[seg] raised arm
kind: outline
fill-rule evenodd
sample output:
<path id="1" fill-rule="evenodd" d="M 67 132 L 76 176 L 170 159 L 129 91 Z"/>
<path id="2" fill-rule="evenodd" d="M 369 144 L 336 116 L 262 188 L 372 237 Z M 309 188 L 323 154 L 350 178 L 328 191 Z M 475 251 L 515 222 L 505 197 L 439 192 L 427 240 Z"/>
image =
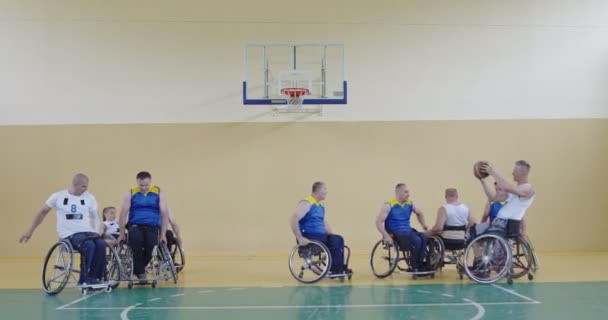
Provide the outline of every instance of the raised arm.
<path id="1" fill-rule="evenodd" d="M 392 239 L 391 237 L 386 230 L 385 226 L 385 222 L 387 218 L 390 211 L 390 205 L 386 202 L 381 208 L 379 213 L 376 219 L 376 227 L 381 234 L 385 242 L 392 243 Z"/>
<path id="2" fill-rule="evenodd" d="M 445 223 L 447 219 L 447 213 L 445 208 L 441 207 L 438 211 L 435 225 L 428 231 L 428 235 L 431 236 L 438 234 L 440 234 L 443 230 Z"/>
<path id="3" fill-rule="evenodd" d="M 308 239 L 304 238 L 300 230 L 299 226 L 299 222 L 306 214 L 310 209 L 310 204 L 306 201 L 302 201 L 298 203 L 298 204 L 290 220 L 291 229 L 298 242 L 302 245 L 306 245 L 310 242 Z"/>
<path id="4" fill-rule="evenodd" d="M 161 218 L 160 240 L 162 242 L 167 243 L 166 238 L 166 233 L 168 226 L 169 217 L 167 200 L 165 191 L 164 193 L 162 190 L 159 194 L 159 199 L 160 197 L 159 203 Z"/>
<path id="5" fill-rule="evenodd" d="M 483 223 L 489 220 L 490 204 L 490 202 L 488 201 L 486 201 L 484 208 L 483 214 L 481 220 L 482 224 Z M 473 218 L 472 217 L 471 213 L 470 215 L 469 213 L 469 219 Z"/>
<path id="6" fill-rule="evenodd" d="M 502 192 L 500 193 L 496 193 L 494 189 L 487 184 L 486 180 L 480 178 L 480 182 L 488 200 L 488 201 L 493 202 L 505 201 L 507 197 L 507 193 Z"/>
<path id="7" fill-rule="evenodd" d="M 467 220 L 467 225 L 466 227 L 467 229 L 475 224 L 476 224 L 476 222 L 471 211 L 469 211 L 469 214 Z"/>
<path id="8" fill-rule="evenodd" d="M 508 193 L 514 194 L 522 198 L 530 198 L 534 195 L 534 191 L 533 187 L 529 184 L 516 185 L 508 181 L 496 172 L 490 164 L 486 164 L 484 168 L 488 174 L 494 178 L 497 183 L 497 186 L 504 190 Z M 505 201 L 507 196 L 508 195 L 504 194 L 504 198 L 493 200 L 490 201 Z"/>
<path id="9" fill-rule="evenodd" d="M 324 223 L 326 231 L 327 232 L 325 233 L 329 235 L 334 234 L 333 230 L 329 224 L 326 219 L 325 219 Z"/>
<path id="10" fill-rule="evenodd" d="M 121 208 L 119 219 L 119 230 L 120 234 L 118 239 L 117 239 L 119 243 L 125 239 L 126 237 L 126 224 L 127 222 L 130 209 L 131 201 L 131 193 L 127 192 L 123 198 Z"/>
<path id="11" fill-rule="evenodd" d="M 413 211 L 416 215 L 417 219 L 425 231 L 428 231 L 428 225 L 426 224 L 424 215 L 421 209 L 418 207 L 414 205 L 413 207 Z"/>
<path id="12" fill-rule="evenodd" d="M 168 221 L 171 226 L 177 242 L 180 246 L 182 246 L 182 242 L 181 233 L 179 226 L 175 220 L 171 210 L 169 208 L 168 213 Z"/>
<path id="13" fill-rule="evenodd" d="M 19 240 L 20 243 L 26 243 L 32 236 L 35 230 L 42 222 L 46 216 L 52 209 L 52 208 L 47 205 L 44 205 L 36 214 L 32 223 L 21 236 Z"/>
<path id="14" fill-rule="evenodd" d="M 95 230 L 99 235 L 103 235 L 104 231 L 102 226 L 105 226 L 100 220 L 98 212 L 98 205 L 96 199 L 91 194 L 91 204 L 89 207 L 89 213 L 92 225 L 93 230 Z"/>

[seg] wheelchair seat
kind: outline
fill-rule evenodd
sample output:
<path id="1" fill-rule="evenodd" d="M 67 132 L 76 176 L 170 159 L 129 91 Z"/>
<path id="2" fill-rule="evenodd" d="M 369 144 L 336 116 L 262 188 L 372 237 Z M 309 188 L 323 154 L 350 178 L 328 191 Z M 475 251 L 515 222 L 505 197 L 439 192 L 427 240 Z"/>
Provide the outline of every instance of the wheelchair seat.
<path id="1" fill-rule="evenodd" d="M 443 241 L 445 246 L 445 250 L 450 251 L 454 251 L 463 250 L 466 246 L 465 236 L 466 230 L 466 225 L 460 226 L 449 226 L 445 225 L 442 232 L 440 236 Z"/>

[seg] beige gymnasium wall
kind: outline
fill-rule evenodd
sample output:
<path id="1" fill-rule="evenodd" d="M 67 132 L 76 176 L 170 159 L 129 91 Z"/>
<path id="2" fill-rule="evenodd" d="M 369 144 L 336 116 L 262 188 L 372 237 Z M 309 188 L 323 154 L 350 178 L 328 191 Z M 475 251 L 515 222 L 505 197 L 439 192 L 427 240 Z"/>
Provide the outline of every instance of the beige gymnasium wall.
<path id="1" fill-rule="evenodd" d="M 170 205 L 183 228 L 187 249 L 192 253 L 261 253 L 284 252 L 294 243 L 287 222 L 297 201 L 307 195 L 312 182 L 320 178 L 328 183 L 330 193 L 327 201 L 328 219 L 335 229 L 346 237 L 354 251 L 367 252 L 378 237 L 373 221 L 382 203 L 391 197 L 394 184 L 402 180 L 410 184 L 414 201 L 427 213 L 428 219 L 434 221 L 435 210 L 441 205 L 443 188 L 459 187 L 462 200 L 469 204 L 479 219 L 483 203 L 483 195 L 478 183 L 472 176 L 472 163 L 478 159 L 492 159 L 500 171 L 509 175 L 513 159 L 524 158 L 533 164 L 532 179 L 538 190 L 538 197 L 528 216 L 531 235 L 540 250 L 606 250 L 606 244 L 602 239 L 608 219 L 603 212 L 608 203 L 601 186 L 607 181 L 606 164 L 608 160 L 608 120 L 527 120 L 523 121 L 474 121 L 287 123 L 166 125 L 60 126 L 40 126 L 0 127 L 0 144 L 3 149 L 0 191 L 0 211 L 5 215 L 0 252 L 4 255 L 41 255 L 55 238 L 54 217 L 46 220 L 29 246 L 16 246 L 18 236 L 50 193 L 66 186 L 73 172 L 84 171 L 92 177 L 90 187 L 101 205 L 119 205 L 120 198 L 134 182 L 134 174 L 141 169 L 151 170 L 156 183 L 168 193 Z"/>
<path id="2" fill-rule="evenodd" d="M 512 162 L 520 158 L 531 160 L 539 197 L 529 215 L 533 241 L 540 250 L 607 250 L 602 231 L 607 219 L 602 210 L 608 203 L 600 184 L 607 180 L 608 146 L 608 3 L 604 1 L 447 1 L 331 1 L 311 0 L 294 15 L 285 15 L 284 0 L 243 1 L 112 1 L 28 0 L 0 2 L 0 207 L 6 231 L 0 233 L 0 256 L 41 256 L 55 238 L 54 217 L 46 220 L 28 246 L 16 246 L 16 240 L 50 192 L 66 187 L 71 175 L 79 170 L 91 175 L 91 188 L 101 205 L 118 205 L 121 196 L 133 184 L 134 173 L 145 168 L 153 173 L 155 182 L 165 190 L 186 237 L 186 249 L 192 253 L 283 253 L 294 243 L 286 222 L 297 200 L 307 195 L 312 181 L 322 179 L 329 183 L 328 217 L 338 232 L 343 233 L 355 251 L 367 252 L 377 237 L 373 217 L 397 181 L 410 183 L 414 198 L 432 221 L 446 186 L 456 186 L 479 218 L 484 195 L 470 173 L 474 160 L 489 159 L 508 175 Z M 350 94 L 348 106 L 327 107 L 325 116 L 270 116 L 266 107 L 245 107 L 241 105 L 242 53 L 245 42 L 340 41 L 345 43 Z M 568 241 L 554 241 L 565 233 L 568 229 Z"/>

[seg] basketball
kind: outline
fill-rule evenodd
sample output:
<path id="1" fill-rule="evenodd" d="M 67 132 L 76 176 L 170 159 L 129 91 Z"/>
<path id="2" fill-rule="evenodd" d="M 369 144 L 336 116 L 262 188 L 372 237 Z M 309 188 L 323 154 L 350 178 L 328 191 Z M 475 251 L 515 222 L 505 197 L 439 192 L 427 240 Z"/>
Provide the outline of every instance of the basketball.
<path id="1" fill-rule="evenodd" d="M 488 173 L 484 171 L 484 170 L 482 166 L 489 164 L 485 161 L 479 161 L 475 163 L 473 170 L 474 176 L 479 179 L 482 179 L 487 177 L 488 175 Z"/>

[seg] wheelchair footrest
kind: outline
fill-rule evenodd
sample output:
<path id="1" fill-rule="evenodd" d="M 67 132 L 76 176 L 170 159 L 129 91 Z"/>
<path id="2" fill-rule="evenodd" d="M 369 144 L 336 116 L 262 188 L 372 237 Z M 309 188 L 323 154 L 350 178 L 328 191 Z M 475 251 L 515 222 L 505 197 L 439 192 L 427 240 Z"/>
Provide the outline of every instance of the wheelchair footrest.
<path id="1" fill-rule="evenodd" d="M 436 273 L 438 271 L 436 270 L 431 270 L 427 271 L 419 271 L 415 272 L 399 271 L 395 271 L 401 274 L 415 275 L 418 276 L 429 276 Z"/>
<path id="2" fill-rule="evenodd" d="M 116 284 L 116 282 L 114 281 L 110 281 L 110 282 L 95 284 L 91 285 L 85 284 L 77 285 L 76 288 L 83 289 L 105 289 Z"/>
<path id="3" fill-rule="evenodd" d="M 330 278 L 339 278 L 351 276 L 353 275 L 353 271 L 352 270 L 348 270 L 350 271 L 347 271 L 339 273 L 328 273 L 327 277 Z"/>

